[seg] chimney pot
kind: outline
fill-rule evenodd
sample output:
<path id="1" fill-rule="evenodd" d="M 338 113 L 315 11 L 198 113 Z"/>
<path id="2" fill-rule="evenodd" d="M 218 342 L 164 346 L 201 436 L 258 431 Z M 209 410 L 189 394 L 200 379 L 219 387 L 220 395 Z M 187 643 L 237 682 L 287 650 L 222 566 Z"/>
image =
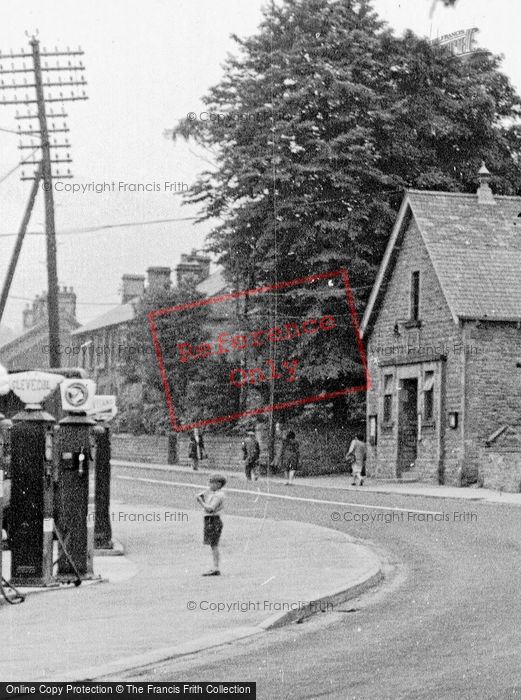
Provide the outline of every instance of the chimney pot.
<path id="1" fill-rule="evenodd" d="M 124 274 L 122 277 L 122 304 L 126 304 L 133 298 L 142 296 L 144 292 L 145 280 L 145 276 L 136 274 Z"/>
<path id="2" fill-rule="evenodd" d="M 171 267 L 155 266 L 147 268 L 148 282 L 148 290 L 153 293 L 168 290 L 171 288 Z"/>
<path id="3" fill-rule="evenodd" d="M 496 201 L 492 192 L 489 183 L 492 178 L 491 174 L 487 168 L 484 161 L 483 161 L 478 173 L 479 186 L 477 191 L 478 203 L 479 205 L 488 204 L 496 205 Z"/>

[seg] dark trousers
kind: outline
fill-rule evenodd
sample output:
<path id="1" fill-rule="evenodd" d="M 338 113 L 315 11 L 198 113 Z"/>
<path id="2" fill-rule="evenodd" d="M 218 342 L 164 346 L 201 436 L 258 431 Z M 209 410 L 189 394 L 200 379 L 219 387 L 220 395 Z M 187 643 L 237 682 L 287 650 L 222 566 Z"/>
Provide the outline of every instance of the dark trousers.
<path id="1" fill-rule="evenodd" d="M 246 477 L 249 481 L 253 479 L 253 475 L 257 470 L 257 460 L 253 460 L 255 461 L 247 461 L 245 465 L 245 473 Z"/>

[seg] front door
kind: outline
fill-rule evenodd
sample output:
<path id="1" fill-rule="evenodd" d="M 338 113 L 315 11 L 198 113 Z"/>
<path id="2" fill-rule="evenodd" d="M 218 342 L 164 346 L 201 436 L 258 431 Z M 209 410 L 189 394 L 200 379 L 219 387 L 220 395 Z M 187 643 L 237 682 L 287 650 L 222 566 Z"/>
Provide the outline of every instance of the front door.
<path id="1" fill-rule="evenodd" d="M 413 468 L 417 455 L 418 421 L 418 378 L 405 378 L 400 380 L 398 403 L 398 443 L 397 476 L 400 477 L 402 473 L 407 471 Z"/>

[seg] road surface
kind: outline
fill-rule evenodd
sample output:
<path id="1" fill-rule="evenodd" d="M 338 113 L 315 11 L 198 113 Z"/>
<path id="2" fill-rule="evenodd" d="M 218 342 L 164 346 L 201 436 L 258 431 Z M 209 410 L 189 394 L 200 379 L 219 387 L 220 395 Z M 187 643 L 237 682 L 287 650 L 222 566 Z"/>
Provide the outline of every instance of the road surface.
<path id="1" fill-rule="evenodd" d="M 313 488 L 270 481 L 268 495 L 265 481 L 254 485 L 231 479 L 225 509 L 232 514 L 301 521 L 340 530 L 372 543 L 386 559 L 388 579 L 381 589 L 345 606 L 343 611 L 320 615 L 311 621 L 228 646 L 129 674 L 128 680 L 256 681 L 259 698 L 500 698 L 521 697 L 521 596 L 519 585 L 521 572 L 520 507 L 471 501 L 377 494 L 351 489 Z M 114 471 L 113 496 L 127 502 L 192 507 L 197 485 L 205 482 L 203 475 L 117 467 Z"/>

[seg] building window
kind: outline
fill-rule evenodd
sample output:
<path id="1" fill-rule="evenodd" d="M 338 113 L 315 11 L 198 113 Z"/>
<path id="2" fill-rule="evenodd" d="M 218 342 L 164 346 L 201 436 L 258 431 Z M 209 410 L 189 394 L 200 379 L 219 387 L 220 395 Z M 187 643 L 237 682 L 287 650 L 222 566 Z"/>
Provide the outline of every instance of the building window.
<path id="1" fill-rule="evenodd" d="M 413 271 L 411 275 L 410 309 L 410 319 L 416 322 L 419 318 L 419 312 L 420 290 L 420 271 Z"/>
<path id="2" fill-rule="evenodd" d="M 424 376 L 423 395 L 423 416 L 424 422 L 433 422 L 434 418 L 434 371 L 427 371 Z"/>
<path id="3" fill-rule="evenodd" d="M 393 374 L 384 375 L 384 386 L 383 409 L 383 422 L 389 424 L 392 420 L 393 389 Z"/>
<path id="4" fill-rule="evenodd" d="M 377 446 L 377 415 L 369 415 L 369 442 L 371 446 Z"/>

